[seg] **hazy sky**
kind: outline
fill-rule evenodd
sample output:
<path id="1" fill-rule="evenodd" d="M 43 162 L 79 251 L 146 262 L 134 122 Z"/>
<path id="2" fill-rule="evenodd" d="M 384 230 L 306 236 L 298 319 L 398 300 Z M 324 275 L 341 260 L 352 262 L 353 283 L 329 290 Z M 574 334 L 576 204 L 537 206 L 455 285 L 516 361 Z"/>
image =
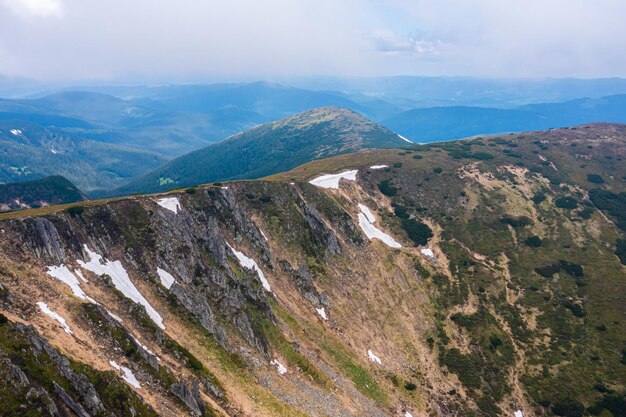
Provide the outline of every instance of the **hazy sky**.
<path id="1" fill-rule="evenodd" d="M 130 80 L 195 81 L 202 80 L 267 78 L 296 75 L 466 75 L 508 77 L 587 77 L 626 76 L 626 0 L 261 0 L 0 0 L 0 74 L 53 81 Z"/>

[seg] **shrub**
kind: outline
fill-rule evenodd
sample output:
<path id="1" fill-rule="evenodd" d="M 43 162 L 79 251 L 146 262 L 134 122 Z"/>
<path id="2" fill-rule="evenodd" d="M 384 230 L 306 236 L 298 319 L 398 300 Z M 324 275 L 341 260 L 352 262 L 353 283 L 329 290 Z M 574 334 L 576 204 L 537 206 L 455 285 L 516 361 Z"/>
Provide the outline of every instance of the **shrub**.
<path id="1" fill-rule="evenodd" d="M 393 204 L 394 212 L 396 216 L 402 219 L 408 219 L 409 217 L 408 209 L 404 206 L 397 204 Z"/>
<path id="2" fill-rule="evenodd" d="M 448 368 L 451 372 L 456 373 L 463 385 L 469 388 L 479 388 L 481 384 L 480 374 L 476 364 L 469 355 L 464 355 L 458 348 L 452 348 L 444 353 L 440 358 L 440 362 Z"/>
<path id="3" fill-rule="evenodd" d="M 621 263 L 625 265 L 626 265 L 626 239 L 618 239 L 616 245 L 616 249 L 615 253 L 618 257 L 619 258 Z"/>
<path id="4" fill-rule="evenodd" d="M 272 200 L 271 196 L 261 196 L 259 199 L 260 202 L 264 203 L 268 203 L 272 201 Z"/>
<path id="5" fill-rule="evenodd" d="M 523 242 L 527 245 L 527 246 L 535 248 L 540 247 L 542 243 L 542 241 L 540 237 L 534 235 L 529 237 Z"/>
<path id="6" fill-rule="evenodd" d="M 394 169 L 395 168 L 401 168 L 403 166 L 402 162 L 397 162 L 392 165 Z"/>
<path id="7" fill-rule="evenodd" d="M 554 263 L 548 264 L 543 266 L 537 267 L 534 269 L 536 273 L 546 278 L 550 278 L 551 277 L 556 273 L 560 272 L 561 268 L 559 263 L 555 262 Z"/>
<path id="8" fill-rule="evenodd" d="M 528 225 L 531 223 L 531 219 L 529 217 L 525 216 L 516 217 L 510 216 L 506 216 L 499 219 L 500 223 L 507 224 L 515 228 L 523 227 Z"/>
<path id="9" fill-rule="evenodd" d="M 381 181 L 379 184 L 379 189 L 381 192 L 383 194 L 390 197 L 395 196 L 397 193 L 397 188 L 394 187 L 391 183 L 389 179 L 388 179 Z"/>
<path id="10" fill-rule="evenodd" d="M 589 207 L 585 207 L 585 208 L 579 211 L 578 214 L 582 219 L 587 220 L 591 218 L 594 212 L 594 210 L 593 209 Z"/>
<path id="11" fill-rule="evenodd" d="M 554 203 L 557 208 L 567 209 L 571 210 L 577 208 L 578 204 L 577 200 L 572 197 L 561 197 L 557 199 L 556 199 Z"/>
<path id="12" fill-rule="evenodd" d="M 196 193 L 196 189 L 195 187 L 192 187 L 185 189 L 185 192 L 188 194 L 192 195 Z"/>
<path id="13" fill-rule="evenodd" d="M 415 384 L 411 382 L 407 382 L 404 387 L 405 387 L 405 389 L 409 391 L 413 391 L 416 390 L 417 387 L 416 384 Z"/>
<path id="14" fill-rule="evenodd" d="M 495 158 L 495 156 L 493 154 L 485 152 L 475 152 L 477 153 L 472 153 L 471 156 L 472 158 L 480 160 L 490 160 Z"/>
<path id="15" fill-rule="evenodd" d="M 81 205 L 75 205 L 77 206 L 72 206 L 66 209 L 66 212 L 72 216 L 78 216 L 84 213 L 85 208 Z"/>
<path id="16" fill-rule="evenodd" d="M 433 233 L 429 226 L 422 222 L 415 219 L 406 218 L 402 220 L 402 227 L 406 232 L 408 236 L 415 244 L 420 245 L 426 245 L 429 239 L 433 237 Z"/>
<path id="17" fill-rule="evenodd" d="M 590 182 L 598 184 L 601 184 L 605 182 L 604 178 L 602 176 L 595 174 L 588 174 L 587 176 L 587 180 Z"/>
<path id="18" fill-rule="evenodd" d="M 433 172 L 439 174 L 444 170 L 440 167 L 435 167 L 434 169 L 433 167 Z"/>
<path id="19" fill-rule="evenodd" d="M 421 155 L 414 155 L 413 158 L 414 159 L 418 160 L 423 159 L 423 156 Z"/>
<path id="20" fill-rule="evenodd" d="M 580 265 L 563 260 L 559 261 L 560 268 L 564 270 L 565 272 L 574 277 L 582 277 L 584 274 L 582 266 Z"/>
<path id="21" fill-rule="evenodd" d="M 557 401 L 552 407 L 551 409 L 553 413 L 559 416 L 568 417 L 582 417 L 584 412 L 585 408 L 583 404 L 577 401 L 572 399 Z"/>
<path id="22" fill-rule="evenodd" d="M 546 200 L 546 195 L 542 192 L 536 192 L 532 198 L 532 200 L 535 204 L 539 204 L 542 202 Z"/>
<path id="23" fill-rule="evenodd" d="M 580 303 L 576 303 L 569 301 L 568 301 L 564 303 L 564 307 L 565 307 L 571 311 L 574 315 L 575 316 L 581 318 L 585 316 L 586 314 L 581 304 Z"/>

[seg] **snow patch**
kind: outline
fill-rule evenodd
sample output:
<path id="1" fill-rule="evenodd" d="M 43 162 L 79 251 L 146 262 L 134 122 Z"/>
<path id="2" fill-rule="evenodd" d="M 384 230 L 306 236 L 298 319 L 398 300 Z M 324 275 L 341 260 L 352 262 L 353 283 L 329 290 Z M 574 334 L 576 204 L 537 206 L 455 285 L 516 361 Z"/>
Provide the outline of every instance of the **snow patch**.
<path id="1" fill-rule="evenodd" d="M 388 246 L 394 248 L 398 248 L 402 247 L 400 243 L 396 242 L 392 237 L 378 229 L 373 224 L 376 220 L 374 216 L 370 210 L 362 204 L 358 204 L 359 208 L 362 212 L 358 214 L 359 225 L 363 231 L 370 240 L 375 239 L 379 239 Z"/>
<path id="2" fill-rule="evenodd" d="M 514 412 L 514 417 L 523 417 L 523 412 L 520 410 L 518 410 Z"/>
<path id="3" fill-rule="evenodd" d="M 106 310 L 109 315 L 116 321 L 120 323 L 123 323 L 122 319 L 118 316 L 114 314 L 107 310 Z"/>
<path id="4" fill-rule="evenodd" d="M 66 320 L 57 313 L 51 310 L 46 303 L 42 302 L 37 302 L 37 304 L 42 312 L 46 315 L 50 317 L 60 323 L 64 330 L 67 334 L 71 335 L 73 334 L 69 326 L 67 325 Z"/>
<path id="5" fill-rule="evenodd" d="M 339 189 L 339 183 L 340 179 L 355 181 L 358 170 L 351 170 L 340 173 L 324 175 L 320 176 L 308 182 L 311 184 L 323 188 Z"/>
<path id="6" fill-rule="evenodd" d="M 413 417 L 413 415 L 409 412 L 405 412 L 405 417 Z"/>
<path id="7" fill-rule="evenodd" d="M 414 143 L 414 142 L 401 135 L 397 134 L 398 137 L 403 140 L 409 143 Z"/>
<path id="8" fill-rule="evenodd" d="M 115 369 L 121 373 L 122 379 L 135 388 L 140 389 L 141 387 L 138 381 L 130 369 L 126 367 L 118 365 L 115 361 L 110 360 L 110 365 Z"/>
<path id="9" fill-rule="evenodd" d="M 98 304 L 97 302 L 85 294 L 85 293 L 80 286 L 80 282 L 72 272 L 63 264 L 57 266 L 48 266 L 47 269 L 48 269 L 47 274 L 69 286 L 75 296 L 79 298 L 93 303 Z"/>
<path id="10" fill-rule="evenodd" d="M 283 375 L 287 373 L 287 368 L 282 365 L 278 360 L 275 359 L 271 361 L 270 364 L 275 366 L 277 370 L 277 372 L 281 375 Z"/>
<path id="11" fill-rule="evenodd" d="M 175 197 L 170 197 L 172 198 L 163 198 L 158 200 L 157 203 L 159 205 L 166 209 L 171 211 L 177 214 L 181 207 L 179 200 Z"/>
<path id="12" fill-rule="evenodd" d="M 60 153 L 58 151 L 53 148 L 51 148 L 50 151 L 51 153 L 56 155 L 56 154 Z"/>
<path id="13" fill-rule="evenodd" d="M 269 240 L 262 230 L 260 228 L 259 231 L 263 238 L 268 242 L 269 242 Z"/>
<path id="14" fill-rule="evenodd" d="M 368 348 L 368 359 L 371 361 L 380 365 L 382 365 L 382 363 L 381 359 L 370 350 Z"/>
<path id="15" fill-rule="evenodd" d="M 377 170 L 385 168 L 388 168 L 388 165 L 374 165 L 370 167 L 370 169 Z"/>
<path id="16" fill-rule="evenodd" d="M 11 128 L 10 133 L 16 136 L 18 136 L 22 134 L 22 131 L 18 129 L 12 129 Z"/>
<path id="17" fill-rule="evenodd" d="M 255 270 L 263 286 L 268 292 L 272 292 L 270 285 L 266 278 L 264 274 L 257 264 L 253 259 L 249 258 L 241 252 L 236 250 L 231 246 L 227 242 L 227 245 L 237 258 L 241 266 L 245 268 Z"/>
<path id="18" fill-rule="evenodd" d="M 173 284 L 174 284 L 175 280 L 175 279 L 171 274 L 164 270 L 160 268 L 157 268 L 157 272 L 159 276 L 160 280 L 162 284 L 165 288 L 170 289 Z"/>
<path id="19" fill-rule="evenodd" d="M 92 251 L 84 244 L 84 248 L 90 258 L 89 262 L 77 261 L 82 267 L 98 275 L 106 274 L 110 277 L 116 289 L 123 293 L 123 295 L 135 302 L 144 306 L 149 316 L 161 329 L 165 329 L 162 318 L 137 289 L 131 281 L 126 271 L 120 261 L 110 261 L 102 258 L 102 256 Z"/>
<path id="20" fill-rule="evenodd" d="M 316 308 L 317 313 L 325 320 L 328 320 L 328 318 L 324 307 L 320 307 L 322 308 Z"/>
<path id="21" fill-rule="evenodd" d="M 81 270 L 79 269 L 75 269 L 74 272 L 83 282 L 88 282 L 88 281 Z"/>
<path id="22" fill-rule="evenodd" d="M 426 249 L 421 249 L 420 252 L 424 255 L 430 257 L 434 257 L 434 255 L 433 251 L 429 248 L 424 248 Z"/>
<path id="23" fill-rule="evenodd" d="M 139 341 L 136 337 L 129 333 L 129 334 L 137 344 L 141 347 L 148 353 L 151 355 L 156 357 L 158 361 L 161 361 L 161 359 L 157 356 L 149 349 Z"/>

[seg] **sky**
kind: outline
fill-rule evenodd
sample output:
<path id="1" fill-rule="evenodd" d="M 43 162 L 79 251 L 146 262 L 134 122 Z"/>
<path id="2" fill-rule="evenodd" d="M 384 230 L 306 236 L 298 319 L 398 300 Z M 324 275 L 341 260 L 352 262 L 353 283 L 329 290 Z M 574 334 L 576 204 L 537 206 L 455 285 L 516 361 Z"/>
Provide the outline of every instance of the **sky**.
<path id="1" fill-rule="evenodd" d="M 154 81 L 198 81 L 271 79 L 276 77 L 318 75 L 343 76 L 414 75 L 514 78 L 571 77 L 626 77 L 626 0 L 250 0 L 0 0 L 0 75 L 58 82 L 133 80 Z"/>

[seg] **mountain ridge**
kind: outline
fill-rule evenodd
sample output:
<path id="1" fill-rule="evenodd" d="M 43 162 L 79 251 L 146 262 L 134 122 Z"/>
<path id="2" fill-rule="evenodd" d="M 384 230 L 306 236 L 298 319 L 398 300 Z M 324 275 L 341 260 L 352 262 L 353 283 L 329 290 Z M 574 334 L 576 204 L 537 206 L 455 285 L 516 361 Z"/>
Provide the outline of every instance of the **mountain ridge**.
<path id="1" fill-rule="evenodd" d="M 111 195 L 118 195 L 142 192 L 154 192 L 211 182 L 238 179 L 254 179 L 282 171 L 294 167 L 310 160 L 370 147 L 397 147 L 406 146 L 407 142 L 391 131 L 364 118 L 353 111 L 337 107 L 322 107 L 262 125 L 232 136 L 221 142 L 183 156 L 135 181 L 114 191 Z"/>

